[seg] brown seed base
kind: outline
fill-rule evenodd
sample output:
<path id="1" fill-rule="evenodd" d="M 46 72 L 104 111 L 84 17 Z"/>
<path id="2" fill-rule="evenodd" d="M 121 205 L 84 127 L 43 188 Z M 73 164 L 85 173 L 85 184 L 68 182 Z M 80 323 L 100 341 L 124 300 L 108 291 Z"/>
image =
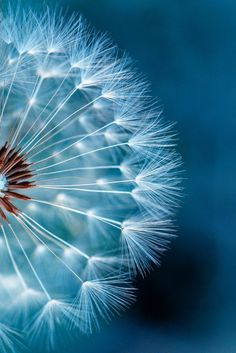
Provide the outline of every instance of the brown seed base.
<path id="1" fill-rule="evenodd" d="M 30 179 L 34 176 L 30 168 L 32 164 L 27 162 L 25 153 L 21 153 L 21 149 L 12 148 L 6 143 L 0 150 L 0 174 L 6 177 L 6 185 L 3 190 L 1 190 L 0 202 L 0 217 L 5 221 L 7 221 L 7 218 L 4 212 L 6 211 L 13 214 L 17 216 L 19 213 L 21 211 L 12 204 L 12 199 L 28 200 L 31 198 L 16 191 L 19 189 L 27 189 L 32 188 L 36 186 Z"/>

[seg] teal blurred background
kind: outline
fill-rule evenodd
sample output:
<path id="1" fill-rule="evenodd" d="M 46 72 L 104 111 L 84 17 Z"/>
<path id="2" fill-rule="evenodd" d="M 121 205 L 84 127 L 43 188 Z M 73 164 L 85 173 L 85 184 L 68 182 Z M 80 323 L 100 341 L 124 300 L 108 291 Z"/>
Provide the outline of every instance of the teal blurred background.
<path id="1" fill-rule="evenodd" d="M 184 182 L 186 196 L 177 217 L 178 231 L 179 236 L 173 243 L 170 250 L 163 259 L 162 267 L 150 275 L 147 279 L 138 281 L 139 292 L 136 304 L 121 318 L 116 318 L 110 326 L 102 328 L 101 332 L 89 338 L 79 338 L 67 345 L 66 353 L 236 353 L 236 233 L 235 178 L 236 120 L 236 0 L 66 0 L 49 0 L 45 3 L 52 7 L 61 6 L 70 13 L 74 11 L 82 13 L 97 29 L 108 32 L 121 49 L 126 50 L 136 61 L 136 65 L 148 78 L 152 85 L 153 95 L 159 97 L 164 109 L 165 120 L 176 120 L 179 134 L 179 150 L 183 157 L 186 180 Z M 42 1 L 30 0 L 22 0 L 22 4 L 27 3 L 32 7 L 40 5 Z M 60 349 L 57 353 L 65 352 Z"/>

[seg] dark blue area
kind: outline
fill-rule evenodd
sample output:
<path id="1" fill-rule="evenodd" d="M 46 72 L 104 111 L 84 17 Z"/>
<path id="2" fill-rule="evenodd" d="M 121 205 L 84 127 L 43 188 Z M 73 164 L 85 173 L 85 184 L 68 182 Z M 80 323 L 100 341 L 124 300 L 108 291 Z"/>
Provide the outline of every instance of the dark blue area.
<path id="1" fill-rule="evenodd" d="M 153 95 L 159 97 L 164 109 L 165 119 L 177 121 L 179 136 L 179 150 L 183 157 L 186 180 L 184 180 L 185 198 L 177 218 L 179 238 L 174 241 L 172 248 L 165 256 L 162 267 L 148 278 L 137 283 L 140 289 L 138 299 L 132 310 L 91 338 L 79 338 L 64 351 L 70 353 L 236 353 L 236 282 L 235 278 L 236 260 L 236 208 L 235 204 L 236 188 L 235 178 L 236 162 L 236 2 L 232 0 L 95 0 L 61 0 L 60 4 L 70 11 L 80 11 L 96 28 L 109 32 L 116 43 L 133 57 L 141 71 L 146 73 L 152 84 Z M 58 5 L 58 1 L 48 0 L 48 4 Z"/>

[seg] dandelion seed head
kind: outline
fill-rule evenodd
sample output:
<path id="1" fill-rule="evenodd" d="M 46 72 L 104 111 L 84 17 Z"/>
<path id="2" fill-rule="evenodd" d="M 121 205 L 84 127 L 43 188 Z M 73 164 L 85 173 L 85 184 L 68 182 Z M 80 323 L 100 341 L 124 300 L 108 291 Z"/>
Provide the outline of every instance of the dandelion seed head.
<path id="1" fill-rule="evenodd" d="M 138 272 L 144 276 L 154 265 L 159 265 L 161 255 L 167 247 L 172 233 L 171 221 L 181 193 L 179 171 L 181 160 L 175 150 L 175 137 L 170 128 L 162 122 L 160 108 L 155 106 L 149 92 L 149 85 L 131 66 L 132 61 L 120 52 L 106 35 L 97 33 L 80 17 L 73 16 L 65 21 L 61 12 L 54 12 L 48 9 L 41 15 L 11 7 L 1 16 L 0 31 L 0 127 L 1 131 L 0 150 L 0 251 L 3 264 L 0 269 L 0 304 L 2 325 L 6 317 L 11 318 L 13 326 L 26 333 L 31 350 L 41 341 L 45 342 L 44 350 L 51 351 L 60 340 L 61 333 L 78 331 L 89 334 L 100 328 L 100 323 L 109 321 L 132 303 L 135 297 L 132 282 Z M 18 340 L 13 339 L 12 330 L 0 325 L 0 351 L 17 351 Z"/>

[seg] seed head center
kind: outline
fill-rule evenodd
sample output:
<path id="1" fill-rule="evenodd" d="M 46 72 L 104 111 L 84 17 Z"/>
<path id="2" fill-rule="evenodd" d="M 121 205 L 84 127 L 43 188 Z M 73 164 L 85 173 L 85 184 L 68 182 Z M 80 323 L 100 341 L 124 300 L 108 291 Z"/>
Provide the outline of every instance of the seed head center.
<path id="1" fill-rule="evenodd" d="M 6 176 L 0 173 L 0 196 L 1 196 L 5 195 L 1 192 L 4 191 L 6 189 L 7 183 L 7 178 L 5 177 Z"/>
<path id="2" fill-rule="evenodd" d="M 0 150 L 0 216 L 4 221 L 8 221 L 5 212 L 13 214 L 17 216 L 21 212 L 14 204 L 14 199 L 25 200 L 29 200 L 30 197 L 18 192 L 20 189 L 20 191 L 31 188 L 35 186 L 34 182 L 32 180 L 33 174 L 31 170 L 31 163 L 27 162 L 27 157 L 25 153 L 21 153 L 21 149 L 17 149 L 5 143 L 3 147 Z"/>

